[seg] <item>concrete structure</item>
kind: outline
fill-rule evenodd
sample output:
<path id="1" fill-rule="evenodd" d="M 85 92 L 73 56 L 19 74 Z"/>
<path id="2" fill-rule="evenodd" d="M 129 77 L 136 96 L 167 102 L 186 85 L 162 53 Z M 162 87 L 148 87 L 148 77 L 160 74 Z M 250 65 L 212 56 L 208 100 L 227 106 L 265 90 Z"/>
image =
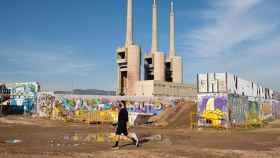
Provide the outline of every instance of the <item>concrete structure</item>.
<path id="1" fill-rule="evenodd" d="M 196 95 L 196 89 L 191 85 L 176 83 L 161 81 L 151 80 L 148 80 L 144 81 L 138 82 L 137 87 L 137 96 L 157 96 L 176 97 L 187 97 L 194 98 Z"/>
<path id="2" fill-rule="evenodd" d="M 158 31 L 157 27 L 158 23 L 157 12 L 158 12 L 157 8 L 157 4 L 156 0 L 153 0 L 152 13 L 152 43 L 151 52 L 154 53 L 158 51 Z"/>
<path id="3" fill-rule="evenodd" d="M 234 94 L 243 96 L 247 96 L 250 98 L 268 99 L 272 99 L 273 95 L 273 90 L 268 88 L 265 88 L 258 84 L 252 81 L 249 81 L 238 77 L 238 76 L 228 73 L 203 73 L 197 75 L 197 87 L 198 93 L 219 93 Z"/>
<path id="4" fill-rule="evenodd" d="M 273 94 L 273 99 L 278 100 L 280 101 L 280 92 L 276 91 L 274 91 Z"/>
<path id="5" fill-rule="evenodd" d="M 170 13 L 170 46 L 169 55 L 169 59 L 170 59 L 176 56 L 175 43 L 175 19 L 174 6 L 173 2 L 171 2 Z"/>
<path id="6" fill-rule="evenodd" d="M 173 2 L 171 2 L 170 13 L 170 48 L 168 56 L 165 58 L 164 54 L 158 51 L 157 30 L 157 7 L 156 0 L 154 0 L 153 3 L 152 40 L 152 46 L 151 53 L 145 55 L 144 60 L 144 67 L 145 73 L 144 77 L 145 81 L 139 81 L 137 85 L 137 95 L 146 96 L 161 96 L 184 97 L 192 97 L 197 95 L 193 87 L 190 85 L 183 84 L 183 68 L 182 57 L 176 56 L 175 41 L 175 18 L 174 7 Z"/>
<path id="7" fill-rule="evenodd" d="M 149 53 L 145 54 L 144 59 L 144 81 L 140 81 L 140 61 L 141 55 L 140 48 L 133 44 L 132 17 L 132 0 L 128 0 L 127 31 L 126 42 L 125 47 L 117 49 L 118 76 L 117 89 L 117 95 L 134 96 L 159 96 L 182 97 L 195 96 L 196 92 L 192 86 L 183 84 L 183 66 L 182 57 L 176 56 L 175 43 L 175 15 L 174 11 L 173 2 L 171 2 L 170 13 L 170 47 L 169 54 L 165 59 L 165 54 L 159 51 L 158 44 L 158 17 L 157 0 L 153 0 L 152 9 L 152 36 L 151 49 Z"/>
<path id="8" fill-rule="evenodd" d="M 165 63 L 165 68 L 166 76 L 165 81 L 169 82 L 182 83 L 183 83 L 183 67 L 182 58 L 178 56 L 176 56 L 175 41 L 175 18 L 174 7 L 173 2 L 171 2 L 170 13 L 170 46 L 169 55 Z"/>
<path id="9" fill-rule="evenodd" d="M 141 55 L 141 51 L 140 47 L 134 44 L 133 41 L 133 4 L 132 0 L 128 0 L 127 3 L 127 26 L 126 39 L 125 46 L 117 49 L 117 72 L 118 76 L 117 81 L 117 85 L 116 94 L 119 95 L 136 95 L 137 81 L 139 81 L 141 77 L 140 75 Z"/>
<path id="10" fill-rule="evenodd" d="M 158 50 L 158 24 L 157 11 L 158 13 L 157 6 L 157 1 L 155 0 L 153 0 L 152 11 L 152 39 L 151 52 L 147 53 L 144 57 L 144 69 L 145 73 L 144 78 L 146 80 L 152 80 L 163 81 L 165 80 L 164 61 L 164 54 Z"/>
<path id="11" fill-rule="evenodd" d="M 275 92 L 268 88 L 264 88 L 260 85 L 254 82 L 243 79 L 235 75 L 227 73 L 203 73 L 197 75 L 197 80 L 198 104 L 197 108 L 198 116 L 198 125 L 201 126 L 223 127 L 227 128 L 231 126 L 255 126 L 261 125 L 263 120 L 270 119 L 276 119 L 280 118 L 280 105 L 278 101 L 274 99 Z"/>

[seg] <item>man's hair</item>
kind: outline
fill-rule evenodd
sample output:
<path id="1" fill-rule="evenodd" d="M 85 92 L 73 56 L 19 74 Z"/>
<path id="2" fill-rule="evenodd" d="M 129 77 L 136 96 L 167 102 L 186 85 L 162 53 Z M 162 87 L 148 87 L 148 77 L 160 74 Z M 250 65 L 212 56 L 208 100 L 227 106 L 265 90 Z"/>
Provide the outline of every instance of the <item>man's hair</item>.
<path id="1" fill-rule="evenodd" d="M 122 107 L 126 108 L 126 103 L 123 99 L 122 102 L 121 100 L 119 106 Z"/>

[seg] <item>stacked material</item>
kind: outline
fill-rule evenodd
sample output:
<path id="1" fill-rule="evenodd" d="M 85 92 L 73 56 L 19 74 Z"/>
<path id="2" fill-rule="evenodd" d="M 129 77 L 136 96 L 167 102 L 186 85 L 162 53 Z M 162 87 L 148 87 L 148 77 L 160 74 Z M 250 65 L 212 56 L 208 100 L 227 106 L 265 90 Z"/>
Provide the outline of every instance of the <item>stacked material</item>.
<path id="1" fill-rule="evenodd" d="M 177 103 L 176 106 L 172 107 L 168 107 L 161 113 L 157 116 L 152 117 L 148 120 L 155 126 L 172 128 L 189 128 L 191 125 L 191 116 L 192 112 L 196 112 L 196 103 L 192 101 L 188 101 L 184 100 Z"/>

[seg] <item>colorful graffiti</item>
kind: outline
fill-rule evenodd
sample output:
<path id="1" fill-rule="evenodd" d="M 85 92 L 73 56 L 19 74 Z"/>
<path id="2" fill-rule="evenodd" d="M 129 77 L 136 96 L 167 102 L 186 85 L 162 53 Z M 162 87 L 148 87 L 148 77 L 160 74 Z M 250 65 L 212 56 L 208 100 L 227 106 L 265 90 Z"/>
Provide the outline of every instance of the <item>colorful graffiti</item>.
<path id="1" fill-rule="evenodd" d="M 198 113 L 199 117 L 198 121 L 198 125 L 201 126 L 224 127 L 230 126 L 234 127 L 241 126 L 247 126 L 245 127 L 252 126 L 259 127 L 263 121 L 268 120 L 274 120 L 280 118 L 280 102 L 275 100 L 258 100 L 258 98 L 249 98 L 249 97 L 232 94 L 227 94 L 223 95 L 219 94 L 199 94 L 198 97 Z"/>
<path id="2" fill-rule="evenodd" d="M 114 118 L 115 114 L 118 110 L 120 102 L 120 100 L 116 99 L 110 99 L 105 97 L 83 96 L 60 96 L 49 93 L 38 93 L 37 102 L 37 112 L 40 117 L 48 117 L 53 119 L 66 120 L 71 120 L 76 119 L 85 120 L 89 122 L 94 122 L 94 120 L 100 120 L 100 118 L 97 119 L 96 117 L 99 116 L 101 117 L 102 112 L 109 113 L 111 115 L 106 115 L 106 119 L 110 118 Z M 129 100 L 130 101 L 126 101 L 127 109 L 133 119 L 136 114 L 152 115 L 156 115 L 160 113 L 160 112 L 164 110 L 164 106 L 162 102 L 157 100 L 145 102 Z"/>
<path id="3" fill-rule="evenodd" d="M 256 101 L 249 101 L 248 104 L 247 120 L 247 124 L 252 125 L 257 125 L 261 124 L 261 120 L 260 115 L 261 114 L 260 107 L 260 103 Z"/>
<path id="4" fill-rule="evenodd" d="M 229 122 L 234 126 L 238 126 L 243 125 L 246 121 L 246 113 L 248 110 L 248 97 L 241 96 L 232 94 L 228 95 L 228 100 L 229 112 L 228 110 L 229 118 Z"/>
<path id="5" fill-rule="evenodd" d="M 266 100 L 268 101 L 264 101 L 261 105 L 261 120 L 264 120 L 272 118 L 272 109 L 273 111 L 272 106 L 272 101 L 270 100 Z"/>
<path id="6" fill-rule="evenodd" d="M 227 114 L 228 110 L 227 103 L 227 96 L 221 95 L 223 96 L 219 96 L 201 95 L 203 96 L 199 96 L 198 111 L 199 115 L 203 118 L 199 120 L 199 124 L 206 125 L 210 125 L 216 127 L 224 127 L 226 126 Z"/>
<path id="7" fill-rule="evenodd" d="M 273 119 L 280 119 L 280 101 L 274 100 L 272 102 L 272 115 Z"/>
<path id="8" fill-rule="evenodd" d="M 152 103 L 142 102 L 143 103 L 139 102 L 134 102 L 130 101 L 127 107 L 127 108 L 129 112 L 142 113 L 156 114 L 156 115 L 163 111 L 163 105 L 160 101 L 156 101 Z"/>
<path id="9" fill-rule="evenodd" d="M 36 110 L 39 116 L 42 117 L 46 117 L 50 118 L 50 116 L 51 116 L 55 101 L 55 96 L 51 93 L 39 93 L 37 97 Z"/>
<path id="10" fill-rule="evenodd" d="M 10 90 L 11 94 L 10 101 L 10 105 L 11 111 L 18 112 L 32 112 L 32 111 L 34 108 L 35 103 L 37 94 L 39 92 L 40 88 L 40 87 L 39 83 L 35 82 L 28 82 L 24 83 L 19 83 L 7 84 L 7 88 Z"/>

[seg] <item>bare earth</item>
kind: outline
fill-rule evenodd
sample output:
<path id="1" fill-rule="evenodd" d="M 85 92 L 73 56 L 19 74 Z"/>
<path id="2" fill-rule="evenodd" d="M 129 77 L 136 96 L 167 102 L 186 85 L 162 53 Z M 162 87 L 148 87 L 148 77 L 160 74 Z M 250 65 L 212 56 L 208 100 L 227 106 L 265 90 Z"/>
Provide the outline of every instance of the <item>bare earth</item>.
<path id="1" fill-rule="evenodd" d="M 109 137 L 109 133 L 114 132 L 114 127 L 110 126 L 105 126 L 102 130 L 100 125 L 90 125 L 74 123 L 68 123 L 39 119 L 25 118 L 21 116 L 11 116 L 0 118 L 0 158 L 64 158 L 68 157 L 87 158 L 178 158 L 182 157 L 191 158 L 274 158 L 280 158 L 280 121 L 276 121 L 265 127 L 260 129 L 221 130 L 216 130 L 202 129 L 198 130 L 170 128 L 141 127 L 130 130 L 137 133 L 141 138 L 158 135 L 162 139 L 156 140 L 146 141 L 138 148 L 128 142 L 121 142 L 121 150 L 112 150 Z M 11 142 L 16 139 L 20 142 Z"/>

